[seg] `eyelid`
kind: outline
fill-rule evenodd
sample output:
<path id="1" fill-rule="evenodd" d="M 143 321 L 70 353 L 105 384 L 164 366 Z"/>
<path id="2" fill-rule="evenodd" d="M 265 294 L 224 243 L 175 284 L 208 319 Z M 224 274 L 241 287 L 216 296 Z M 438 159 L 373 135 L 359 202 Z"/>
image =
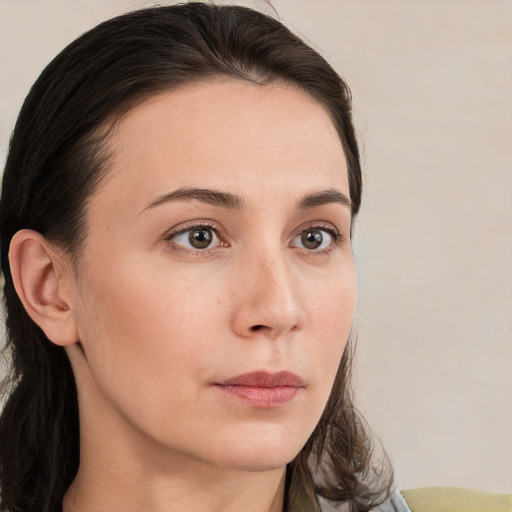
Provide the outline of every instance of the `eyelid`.
<path id="1" fill-rule="evenodd" d="M 335 225 L 329 222 L 323 221 L 312 221 L 298 227 L 292 234 L 293 238 L 297 236 L 307 230 L 311 230 L 315 229 L 328 231 L 332 234 L 335 239 L 339 239 L 343 236 Z"/>
<path id="2" fill-rule="evenodd" d="M 211 221 L 199 220 L 195 220 L 191 221 L 188 221 L 172 228 L 165 232 L 163 237 L 165 240 L 169 240 L 176 236 L 195 228 L 200 229 L 210 229 L 214 231 L 218 234 L 223 232 L 221 227 L 215 223 Z"/>

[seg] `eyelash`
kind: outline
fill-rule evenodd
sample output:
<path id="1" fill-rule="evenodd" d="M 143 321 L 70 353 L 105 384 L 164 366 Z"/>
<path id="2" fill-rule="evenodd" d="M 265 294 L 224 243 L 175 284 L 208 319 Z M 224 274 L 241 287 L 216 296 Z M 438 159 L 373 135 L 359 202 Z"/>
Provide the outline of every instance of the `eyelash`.
<path id="1" fill-rule="evenodd" d="M 184 248 L 178 244 L 174 244 L 174 248 L 189 253 L 199 256 L 208 256 L 211 252 L 219 247 L 229 247 L 229 243 L 222 241 L 222 235 L 225 231 L 213 222 L 203 221 L 180 227 L 178 230 L 169 232 L 165 236 L 165 240 L 170 243 L 177 237 L 190 231 L 203 229 L 213 231 L 220 241 L 219 246 L 208 249 L 209 248 L 202 249 Z M 328 247 L 321 250 L 309 250 L 302 248 L 309 254 L 328 254 L 333 251 L 335 247 L 341 245 L 343 238 L 339 231 L 331 224 L 323 222 L 310 224 L 295 231 L 292 236 L 292 241 L 307 231 L 322 231 L 328 233 L 332 240 Z"/>

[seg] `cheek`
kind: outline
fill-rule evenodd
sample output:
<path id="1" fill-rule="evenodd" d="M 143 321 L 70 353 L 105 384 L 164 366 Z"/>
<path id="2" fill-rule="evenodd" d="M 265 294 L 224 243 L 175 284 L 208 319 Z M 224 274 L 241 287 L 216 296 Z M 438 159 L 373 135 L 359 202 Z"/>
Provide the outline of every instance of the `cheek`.
<path id="1" fill-rule="evenodd" d="M 347 266 L 343 272 L 333 272 L 317 298 L 311 301 L 309 318 L 311 327 L 311 333 L 315 341 L 309 345 L 311 352 L 310 358 L 319 362 L 323 371 L 318 373 L 325 375 L 325 386 L 329 393 L 351 330 L 355 307 L 356 297 L 356 278 L 353 266 Z"/>
<path id="2" fill-rule="evenodd" d="M 326 272 L 320 280 L 316 275 L 311 278 L 308 289 L 318 290 L 315 294 L 308 294 L 308 311 L 310 322 L 319 324 L 320 320 L 323 326 L 322 330 L 329 334 L 330 337 L 335 337 L 336 332 L 341 333 L 350 328 L 354 314 L 356 298 L 356 282 L 355 269 L 351 259 L 343 265 L 334 266 L 331 272 Z"/>
<path id="3" fill-rule="evenodd" d="M 197 282 L 198 276 L 170 275 L 169 271 L 152 272 L 147 264 L 136 264 L 129 260 L 116 261 L 116 272 L 89 272 L 84 281 L 83 300 L 78 321 L 81 341 L 86 354 L 90 371 L 99 387 L 112 398 L 137 397 L 144 403 L 148 396 L 157 397 L 171 389 L 176 389 L 176 382 L 184 383 L 198 379 L 212 356 L 206 341 L 213 338 L 218 324 L 219 306 L 214 294 L 215 287 L 211 280 L 206 285 L 198 286 Z M 181 389 L 186 396 L 188 388 L 184 385 Z"/>

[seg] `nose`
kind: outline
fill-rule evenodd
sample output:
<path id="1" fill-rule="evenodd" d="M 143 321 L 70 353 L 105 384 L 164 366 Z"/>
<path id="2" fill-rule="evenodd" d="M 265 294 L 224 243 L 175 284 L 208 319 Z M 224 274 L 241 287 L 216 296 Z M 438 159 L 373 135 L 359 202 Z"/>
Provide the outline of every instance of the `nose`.
<path id="1" fill-rule="evenodd" d="M 306 320 L 306 315 L 301 303 L 299 291 L 299 284 L 291 274 L 291 270 L 284 257 L 276 255 L 272 256 L 253 257 L 238 269 L 236 301 L 234 310 L 233 327 L 236 334 L 245 338 L 264 336 L 274 339 L 299 331 L 303 326 Z"/>

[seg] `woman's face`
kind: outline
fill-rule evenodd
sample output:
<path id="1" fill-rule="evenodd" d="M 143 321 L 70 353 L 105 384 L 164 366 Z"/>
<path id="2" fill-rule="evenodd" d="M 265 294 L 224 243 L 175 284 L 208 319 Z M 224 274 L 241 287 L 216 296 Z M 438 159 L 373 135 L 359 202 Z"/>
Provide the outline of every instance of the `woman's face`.
<path id="1" fill-rule="evenodd" d="M 349 235 L 351 219 L 346 161 L 335 129 L 324 108 L 299 89 L 277 83 L 263 87 L 240 81 L 219 80 L 190 86 L 154 97 L 124 115 L 110 139 L 110 174 L 89 200 L 87 213 L 88 235 L 76 274 L 73 314 L 81 344 L 68 347 L 78 384 L 83 425 L 112 445 L 150 443 L 164 454 L 236 469 L 269 469 L 283 466 L 299 452 L 318 422 L 329 395 L 351 325 L 355 301 L 356 283 Z"/>

